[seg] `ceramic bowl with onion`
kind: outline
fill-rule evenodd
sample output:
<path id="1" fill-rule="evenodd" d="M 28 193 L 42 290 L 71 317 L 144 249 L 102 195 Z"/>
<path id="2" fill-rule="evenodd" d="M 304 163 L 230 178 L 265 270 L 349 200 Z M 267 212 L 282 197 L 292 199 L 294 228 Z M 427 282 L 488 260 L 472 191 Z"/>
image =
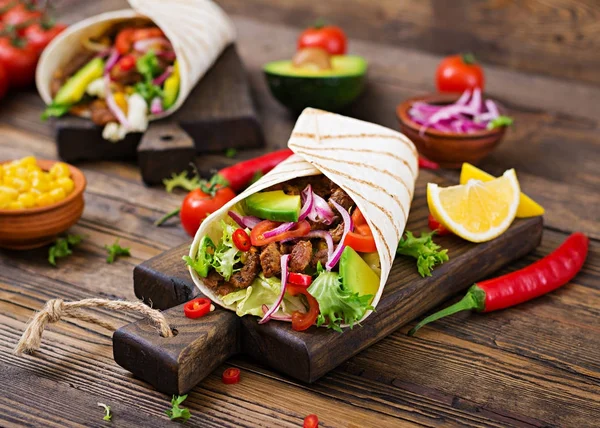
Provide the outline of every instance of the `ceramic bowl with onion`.
<path id="1" fill-rule="evenodd" d="M 506 126 L 496 126 L 497 123 L 512 124 L 512 119 L 502 115 L 494 102 L 488 99 L 484 99 L 477 90 L 477 93 L 451 94 L 433 94 L 411 98 L 398 105 L 396 113 L 400 124 L 400 130 L 413 141 L 421 155 L 445 168 L 460 168 L 463 162 L 476 164 L 489 154 L 501 141 L 505 134 Z"/>
<path id="2" fill-rule="evenodd" d="M 0 248 L 23 250 L 41 247 L 54 241 L 58 236 L 76 223 L 82 215 L 84 207 L 84 200 L 83 195 L 86 185 L 86 180 L 84 175 L 79 169 L 67 164 L 74 188 L 61 200 L 45 206 L 19 209 L 0 209 Z M 44 171 L 49 171 L 57 161 L 37 159 L 37 165 Z M 11 161 L 0 162 L 3 164 Z"/>

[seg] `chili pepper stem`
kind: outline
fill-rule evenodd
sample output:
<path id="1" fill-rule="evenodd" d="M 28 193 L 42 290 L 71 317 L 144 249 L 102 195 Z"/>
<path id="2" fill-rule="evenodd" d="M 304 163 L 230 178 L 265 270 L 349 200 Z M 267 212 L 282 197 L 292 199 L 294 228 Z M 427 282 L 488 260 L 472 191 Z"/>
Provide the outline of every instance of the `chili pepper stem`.
<path id="1" fill-rule="evenodd" d="M 412 336 L 423 326 L 439 319 L 456 313 L 461 311 L 470 310 L 483 311 L 485 308 L 485 291 L 474 283 L 469 289 L 465 296 L 460 301 L 427 317 L 417 324 L 414 328 L 409 331 L 408 335 Z"/>
<path id="2" fill-rule="evenodd" d="M 154 223 L 155 226 L 160 226 L 166 222 L 168 220 L 173 217 L 178 215 L 180 212 L 181 208 L 178 208 L 168 213 L 156 221 Z"/>

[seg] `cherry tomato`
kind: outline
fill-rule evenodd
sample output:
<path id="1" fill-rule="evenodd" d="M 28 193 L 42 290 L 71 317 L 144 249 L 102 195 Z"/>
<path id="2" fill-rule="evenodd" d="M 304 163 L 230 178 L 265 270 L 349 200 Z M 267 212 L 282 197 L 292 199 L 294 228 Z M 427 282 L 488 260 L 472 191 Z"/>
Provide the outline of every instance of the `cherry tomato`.
<path id="1" fill-rule="evenodd" d="M 23 34 L 24 29 L 23 27 L 32 24 L 36 21 L 41 19 L 43 15 L 42 11 L 36 9 L 34 5 L 22 3 L 17 5 L 6 12 L 2 17 L 4 24 L 16 27 L 19 29 L 19 34 Z"/>
<path id="2" fill-rule="evenodd" d="M 472 54 L 465 54 L 463 55 L 456 55 L 447 57 L 439 63 L 436 73 L 436 79 L 437 87 L 439 92 L 463 92 L 467 89 L 480 88 L 483 92 L 484 86 L 484 75 L 482 67 L 476 61 Z"/>
<path id="3" fill-rule="evenodd" d="M 319 306 L 317 300 L 309 293 L 305 287 L 296 285 L 289 284 L 285 292 L 293 296 L 299 294 L 303 294 L 306 298 L 309 304 L 309 311 L 306 313 L 302 313 L 298 311 L 294 311 L 292 314 L 292 329 L 296 331 L 304 331 L 314 324 L 319 314 Z"/>
<path id="4" fill-rule="evenodd" d="M 430 213 L 428 217 L 428 225 L 429 229 L 433 231 L 437 231 L 437 235 L 440 236 L 451 234 L 452 232 L 443 226 L 439 221 L 435 219 L 431 213 Z"/>
<path id="5" fill-rule="evenodd" d="M 152 27 L 146 28 L 137 29 L 133 32 L 132 37 L 133 42 L 137 41 L 151 38 L 164 37 L 164 33 L 160 28 L 156 27 Z"/>
<path id="6" fill-rule="evenodd" d="M 128 71 L 135 67 L 136 63 L 136 58 L 134 55 L 130 54 L 123 57 L 118 61 L 117 66 L 123 71 Z"/>
<path id="7" fill-rule="evenodd" d="M 0 61 L 7 73 L 11 87 L 19 88 L 23 88 L 33 84 L 35 73 L 38 57 L 38 52 L 34 47 L 20 39 L 14 41 L 4 37 L 0 39 Z"/>
<path id="8" fill-rule="evenodd" d="M 312 282 L 312 276 L 300 273 L 299 273 L 292 272 L 288 274 L 288 283 L 298 285 L 304 287 L 308 287 Z"/>
<path id="9" fill-rule="evenodd" d="M 8 75 L 3 65 L 1 63 L 0 65 L 0 99 L 2 99 L 5 95 L 8 90 L 9 86 L 9 82 Z"/>
<path id="10" fill-rule="evenodd" d="M 319 26 L 305 29 L 300 35 L 297 42 L 297 50 L 308 47 L 320 47 L 328 51 L 332 55 L 342 55 L 346 53 L 347 42 L 347 38 L 342 29 L 336 26 Z"/>
<path id="11" fill-rule="evenodd" d="M 228 187 L 223 187 L 216 190 L 214 197 L 208 194 L 199 189 L 194 190 L 188 193 L 183 202 L 181 208 L 180 217 L 183 227 L 190 236 L 194 236 L 203 220 L 235 197 L 235 193 Z"/>
<path id="12" fill-rule="evenodd" d="M 222 382 L 226 384 L 235 384 L 239 382 L 240 380 L 240 370 L 237 368 L 228 368 L 223 372 L 222 377 Z"/>
<path id="13" fill-rule="evenodd" d="M 303 428 L 317 428 L 319 423 L 319 420 L 317 416 L 318 415 L 312 414 L 309 415 L 304 418 Z"/>
<path id="14" fill-rule="evenodd" d="M 232 238 L 234 245 L 241 251 L 245 252 L 251 249 L 251 245 L 250 238 L 244 229 L 239 228 L 233 233 Z"/>
<path id="15" fill-rule="evenodd" d="M 123 55 L 128 53 L 132 48 L 133 42 L 132 38 L 135 31 L 135 28 L 125 28 L 118 33 L 115 39 L 115 47 L 119 53 Z"/>
<path id="16" fill-rule="evenodd" d="M 38 23 L 34 23 L 26 28 L 24 31 L 24 37 L 28 40 L 30 45 L 34 47 L 39 53 L 59 34 L 67 27 L 63 24 L 55 24 L 49 27 L 44 24 Z"/>
<path id="17" fill-rule="evenodd" d="M 191 319 L 196 319 L 201 317 L 209 313 L 212 304 L 210 300 L 206 298 L 196 298 L 196 299 L 186 302 L 184 306 L 184 312 L 185 316 Z"/>
<path id="18" fill-rule="evenodd" d="M 263 237 L 264 233 L 277 227 L 282 224 L 280 222 L 276 222 L 269 220 L 263 220 L 252 229 L 251 236 L 251 243 L 255 246 L 263 246 L 272 242 L 280 241 L 289 238 L 294 238 L 304 236 L 310 232 L 310 224 L 305 220 L 298 223 L 291 229 L 278 235 L 268 238 Z"/>

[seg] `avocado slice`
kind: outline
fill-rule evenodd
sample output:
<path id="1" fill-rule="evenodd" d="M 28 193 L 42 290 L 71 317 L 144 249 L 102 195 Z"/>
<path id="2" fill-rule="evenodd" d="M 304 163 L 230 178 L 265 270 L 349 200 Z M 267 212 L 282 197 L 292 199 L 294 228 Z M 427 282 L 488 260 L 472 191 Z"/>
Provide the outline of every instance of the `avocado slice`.
<path id="1" fill-rule="evenodd" d="M 307 107 L 312 107 L 332 111 L 338 111 L 345 107 L 357 98 L 363 90 L 367 68 L 367 63 L 365 59 L 359 56 L 345 55 L 336 55 L 331 57 L 331 69 L 318 69 L 307 67 L 295 67 L 290 60 L 275 61 L 266 64 L 263 69 L 269 87 L 275 98 L 285 106 L 294 111 L 299 112 Z"/>
<path id="2" fill-rule="evenodd" d="M 168 77 L 164 83 L 163 92 L 163 107 L 165 110 L 170 108 L 175 102 L 177 98 L 179 92 L 180 84 L 180 79 L 178 62 L 175 61 L 172 74 Z"/>
<path id="3" fill-rule="evenodd" d="M 342 286 L 346 289 L 361 295 L 372 295 L 371 302 L 377 293 L 380 283 L 380 279 L 378 276 L 356 251 L 347 245 L 343 252 L 340 260 L 339 269 L 340 276 L 342 280 Z"/>
<path id="4" fill-rule="evenodd" d="M 104 69 L 104 60 L 98 57 L 91 60 L 71 77 L 67 81 L 58 91 L 53 101 L 53 104 L 62 105 L 72 105 L 80 101 L 85 93 L 87 86 L 93 81 L 101 77 L 102 77 Z"/>
<path id="5" fill-rule="evenodd" d="M 288 195 L 280 190 L 275 191 L 261 192 L 248 196 L 245 200 L 245 211 L 249 214 L 260 218 L 274 221 L 289 222 L 294 222 L 298 221 L 301 205 L 300 195 Z"/>

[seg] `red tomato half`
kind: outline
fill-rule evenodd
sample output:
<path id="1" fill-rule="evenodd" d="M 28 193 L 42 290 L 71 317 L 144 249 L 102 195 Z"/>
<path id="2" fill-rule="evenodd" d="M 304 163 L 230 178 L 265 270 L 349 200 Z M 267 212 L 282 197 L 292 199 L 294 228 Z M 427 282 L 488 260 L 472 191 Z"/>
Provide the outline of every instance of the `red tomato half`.
<path id="1" fill-rule="evenodd" d="M 228 384 L 235 384 L 239 382 L 240 380 L 240 370 L 237 368 L 229 368 L 224 371 L 222 375 L 222 379 L 223 383 Z"/>
<path id="2" fill-rule="evenodd" d="M 236 196 L 234 192 L 228 187 L 217 189 L 214 198 L 198 189 L 189 192 L 182 203 L 180 215 L 181 223 L 188 234 L 193 237 L 203 221 L 211 214 L 220 208 Z"/>
<path id="3" fill-rule="evenodd" d="M 463 92 L 467 89 L 480 88 L 483 92 L 484 88 L 484 75 L 482 67 L 476 61 L 473 55 L 469 54 L 457 55 L 447 57 L 442 60 L 438 66 L 436 73 L 436 79 L 437 87 L 439 92 L 454 92 L 458 93 Z"/>
<path id="4" fill-rule="evenodd" d="M 24 31 L 24 37 L 28 40 L 30 45 L 34 47 L 39 53 L 59 34 L 67 27 L 63 24 L 56 24 L 47 29 L 41 23 L 34 23 L 26 28 Z"/>
<path id="5" fill-rule="evenodd" d="M 309 415 L 304 418 L 303 428 L 317 428 L 319 423 L 319 420 L 317 416 L 318 415 L 312 414 Z"/>
<path id="6" fill-rule="evenodd" d="M 38 58 L 38 52 L 34 47 L 26 43 L 22 46 L 17 46 L 9 38 L 0 38 L 0 63 L 3 65 L 8 77 L 11 87 L 18 88 L 22 88 L 30 86 L 33 82 Z"/>
<path id="7" fill-rule="evenodd" d="M 298 38 L 297 47 L 298 50 L 308 47 L 319 47 L 325 49 L 332 55 L 342 55 L 346 53 L 347 45 L 347 38 L 342 29 L 336 26 L 325 26 L 321 27 L 314 27 L 304 30 Z"/>

